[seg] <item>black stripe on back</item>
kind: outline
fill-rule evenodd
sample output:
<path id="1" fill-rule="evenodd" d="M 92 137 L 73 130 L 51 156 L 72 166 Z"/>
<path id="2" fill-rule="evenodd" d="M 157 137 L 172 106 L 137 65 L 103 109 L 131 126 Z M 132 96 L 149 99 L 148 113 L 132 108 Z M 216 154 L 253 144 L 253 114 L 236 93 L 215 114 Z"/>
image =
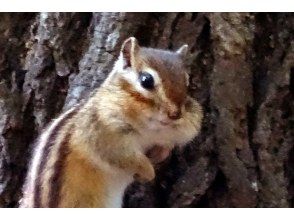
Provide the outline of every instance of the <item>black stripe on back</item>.
<path id="1" fill-rule="evenodd" d="M 42 191 L 41 187 L 42 183 L 41 182 L 41 178 L 46 166 L 47 162 L 49 158 L 49 155 L 51 148 L 55 143 L 56 137 L 61 128 L 65 125 L 66 121 L 71 118 L 74 114 L 76 114 L 79 108 L 77 106 L 73 111 L 66 115 L 58 124 L 49 136 L 46 145 L 44 146 L 44 150 L 41 158 L 41 162 L 39 166 L 39 169 L 37 173 L 37 177 L 36 179 L 34 193 L 34 207 L 38 208 L 42 206 L 41 201 L 41 191 Z"/>
<path id="2" fill-rule="evenodd" d="M 51 186 L 49 190 L 50 199 L 49 202 L 49 207 L 52 208 L 57 207 L 59 206 L 60 198 L 60 194 L 61 190 L 64 167 L 64 166 L 66 159 L 69 153 L 69 147 L 68 143 L 70 139 L 71 133 L 71 127 L 67 132 L 60 146 L 58 160 L 55 162 L 53 175 L 51 176 L 49 181 Z"/>

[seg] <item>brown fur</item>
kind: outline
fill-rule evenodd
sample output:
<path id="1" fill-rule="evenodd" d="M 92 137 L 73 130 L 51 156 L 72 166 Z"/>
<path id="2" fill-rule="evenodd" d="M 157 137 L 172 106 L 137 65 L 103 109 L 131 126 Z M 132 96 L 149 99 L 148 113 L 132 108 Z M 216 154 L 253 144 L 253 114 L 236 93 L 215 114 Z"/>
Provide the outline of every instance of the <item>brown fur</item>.
<path id="1" fill-rule="evenodd" d="M 154 101 L 152 99 L 144 97 L 144 96 L 134 90 L 132 85 L 130 83 L 123 79 L 120 80 L 120 85 L 121 89 L 129 94 L 131 98 L 133 98 L 135 102 L 139 102 L 139 103 L 148 105 L 151 109 L 154 105 Z"/>
<path id="2" fill-rule="evenodd" d="M 104 201 L 107 195 L 104 190 L 106 184 L 104 176 L 104 172 L 89 162 L 88 158 L 83 157 L 78 151 L 74 150 L 69 153 L 69 154 L 64 162 L 65 166 L 63 172 L 66 175 L 63 175 L 63 182 L 60 195 L 60 203 L 57 203 L 59 207 L 105 207 Z"/>
<path id="3" fill-rule="evenodd" d="M 34 207 L 42 207 L 45 202 L 46 201 L 42 201 L 45 197 L 41 194 L 45 192 L 43 191 L 50 190 L 45 187 L 46 189 L 41 190 L 41 187 L 45 184 L 42 184 L 48 180 L 43 177 L 44 173 L 50 174 L 51 176 L 51 171 L 57 171 L 55 170 L 50 170 L 50 172 L 49 173 L 46 167 L 48 167 L 48 163 L 50 163 L 50 159 L 51 159 L 55 158 L 50 157 L 51 149 L 54 148 L 54 145 L 58 144 L 58 139 L 62 140 L 64 142 L 63 138 L 58 137 L 59 132 L 63 129 L 63 126 L 67 124 L 66 123 L 73 115 L 77 113 L 78 109 L 77 107 L 76 110 L 72 112 L 68 115 L 62 120 L 51 134 L 49 137 L 43 153 L 40 166 L 39 165 L 38 177 L 36 181 L 35 196 L 34 203 Z M 65 146 L 66 143 L 61 144 Z"/>
<path id="4" fill-rule="evenodd" d="M 68 172 L 65 169 L 66 165 L 68 165 L 67 160 L 71 150 L 69 149 L 70 144 L 69 142 L 71 137 L 71 133 L 72 129 L 70 127 L 64 136 L 62 142 L 60 143 L 60 147 L 59 154 L 58 158 L 54 165 L 54 169 L 53 167 L 54 172 L 49 181 L 51 183 L 51 187 L 49 193 L 50 194 L 49 207 L 57 207 L 59 204 L 62 197 L 60 194 L 61 194 L 61 188 L 64 182 L 63 178 L 67 175 L 64 174 Z"/>
<path id="5" fill-rule="evenodd" d="M 158 72 L 162 81 L 164 89 L 166 93 L 167 98 L 178 106 L 182 105 L 185 100 L 187 93 L 187 89 L 185 75 L 185 70 L 184 65 L 180 56 L 173 52 L 149 48 L 142 48 L 140 51 L 140 58 L 149 66 Z M 175 88 L 176 85 L 176 90 Z"/>
<path id="6" fill-rule="evenodd" d="M 157 141 L 170 144 L 184 144 L 199 132 L 202 115 L 201 108 L 197 102 L 191 99 L 186 103 L 187 97 L 186 78 L 182 61 L 177 53 L 147 48 L 141 48 L 137 45 L 135 40 L 131 38 L 125 42 L 122 51 L 126 56 L 125 68 L 131 68 L 137 72 L 141 71 L 144 67 L 150 67 L 158 73 L 162 83 L 162 88 L 157 88 L 150 97 L 142 94 L 136 90 L 135 86 L 121 77 L 119 70 L 114 70 L 109 78 L 84 105 L 72 111 L 61 120 L 50 134 L 45 146 L 39 165 L 36 179 L 34 179 L 36 187 L 33 191 L 33 195 L 24 194 L 23 207 L 108 207 L 112 205 L 120 205 L 115 195 L 109 195 L 117 190 L 118 198 L 122 199 L 120 181 L 128 185 L 134 176 L 141 181 L 151 181 L 155 176 L 153 165 L 145 154 Z M 163 133 L 151 130 L 146 128 L 149 122 L 150 115 L 155 114 L 163 106 L 170 111 L 176 111 L 182 107 L 186 109 L 181 120 L 177 123 L 173 124 Z M 31 192 L 29 184 L 25 191 Z M 166 146 L 168 151 L 174 146 Z M 168 156 L 167 150 L 162 155 Z M 32 197 L 35 203 L 30 202 Z"/>
<path id="7" fill-rule="evenodd" d="M 153 100 L 145 97 L 139 93 L 135 91 L 132 85 L 125 80 L 121 79 L 119 84 L 122 91 L 126 92 L 126 96 L 130 97 L 126 97 L 122 102 L 125 115 L 130 118 L 133 120 L 139 120 L 141 113 L 141 109 L 148 108 L 152 108 L 156 105 L 155 104 Z"/>

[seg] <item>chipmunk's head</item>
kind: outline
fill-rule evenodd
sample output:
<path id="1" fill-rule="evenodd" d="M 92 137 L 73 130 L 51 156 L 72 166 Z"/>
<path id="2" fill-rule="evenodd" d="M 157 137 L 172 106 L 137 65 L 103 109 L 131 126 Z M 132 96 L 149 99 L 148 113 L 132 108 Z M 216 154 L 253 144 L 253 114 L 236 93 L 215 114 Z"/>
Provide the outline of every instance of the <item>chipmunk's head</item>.
<path id="1" fill-rule="evenodd" d="M 182 116 L 187 96 L 188 75 L 185 69 L 183 60 L 187 52 L 188 46 L 184 45 L 176 51 L 168 51 L 164 50 L 140 47 L 136 39 L 133 37 L 126 39 L 122 46 L 119 58 L 114 67 L 113 73 L 120 88 L 121 92 L 127 95 L 122 110 L 129 119 L 134 123 L 138 123 L 142 126 L 146 126 L 151 129 L 156 129 L 176 123 Z"/>

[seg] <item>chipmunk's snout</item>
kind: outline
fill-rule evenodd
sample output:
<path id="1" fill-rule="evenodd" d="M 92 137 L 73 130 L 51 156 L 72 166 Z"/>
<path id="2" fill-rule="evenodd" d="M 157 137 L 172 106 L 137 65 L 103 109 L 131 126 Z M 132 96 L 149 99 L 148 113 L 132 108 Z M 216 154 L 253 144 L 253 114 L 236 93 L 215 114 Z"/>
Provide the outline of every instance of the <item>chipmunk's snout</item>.
<path id="1" fill-rule="evenodd" d="M 168 111 L 168 117 L 173 120 L 176 120 L 181 118 L 181 110 L 179 109 L 174 109 L 176 110 L 172 110 Z"/>

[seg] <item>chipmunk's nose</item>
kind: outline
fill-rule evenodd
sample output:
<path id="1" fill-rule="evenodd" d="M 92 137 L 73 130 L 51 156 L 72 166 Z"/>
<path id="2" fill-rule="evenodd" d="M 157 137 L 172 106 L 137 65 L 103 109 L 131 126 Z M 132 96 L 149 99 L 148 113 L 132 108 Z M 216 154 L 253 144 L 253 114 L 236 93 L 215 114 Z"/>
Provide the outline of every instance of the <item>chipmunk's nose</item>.
<path id="1" fill-rule="evenodd" d="M 173 120 L 176 120 L 181 118 L 181 110 L 180 109 L 176 109 L 178 110 L 168 111 L 168 117 Z"/>

